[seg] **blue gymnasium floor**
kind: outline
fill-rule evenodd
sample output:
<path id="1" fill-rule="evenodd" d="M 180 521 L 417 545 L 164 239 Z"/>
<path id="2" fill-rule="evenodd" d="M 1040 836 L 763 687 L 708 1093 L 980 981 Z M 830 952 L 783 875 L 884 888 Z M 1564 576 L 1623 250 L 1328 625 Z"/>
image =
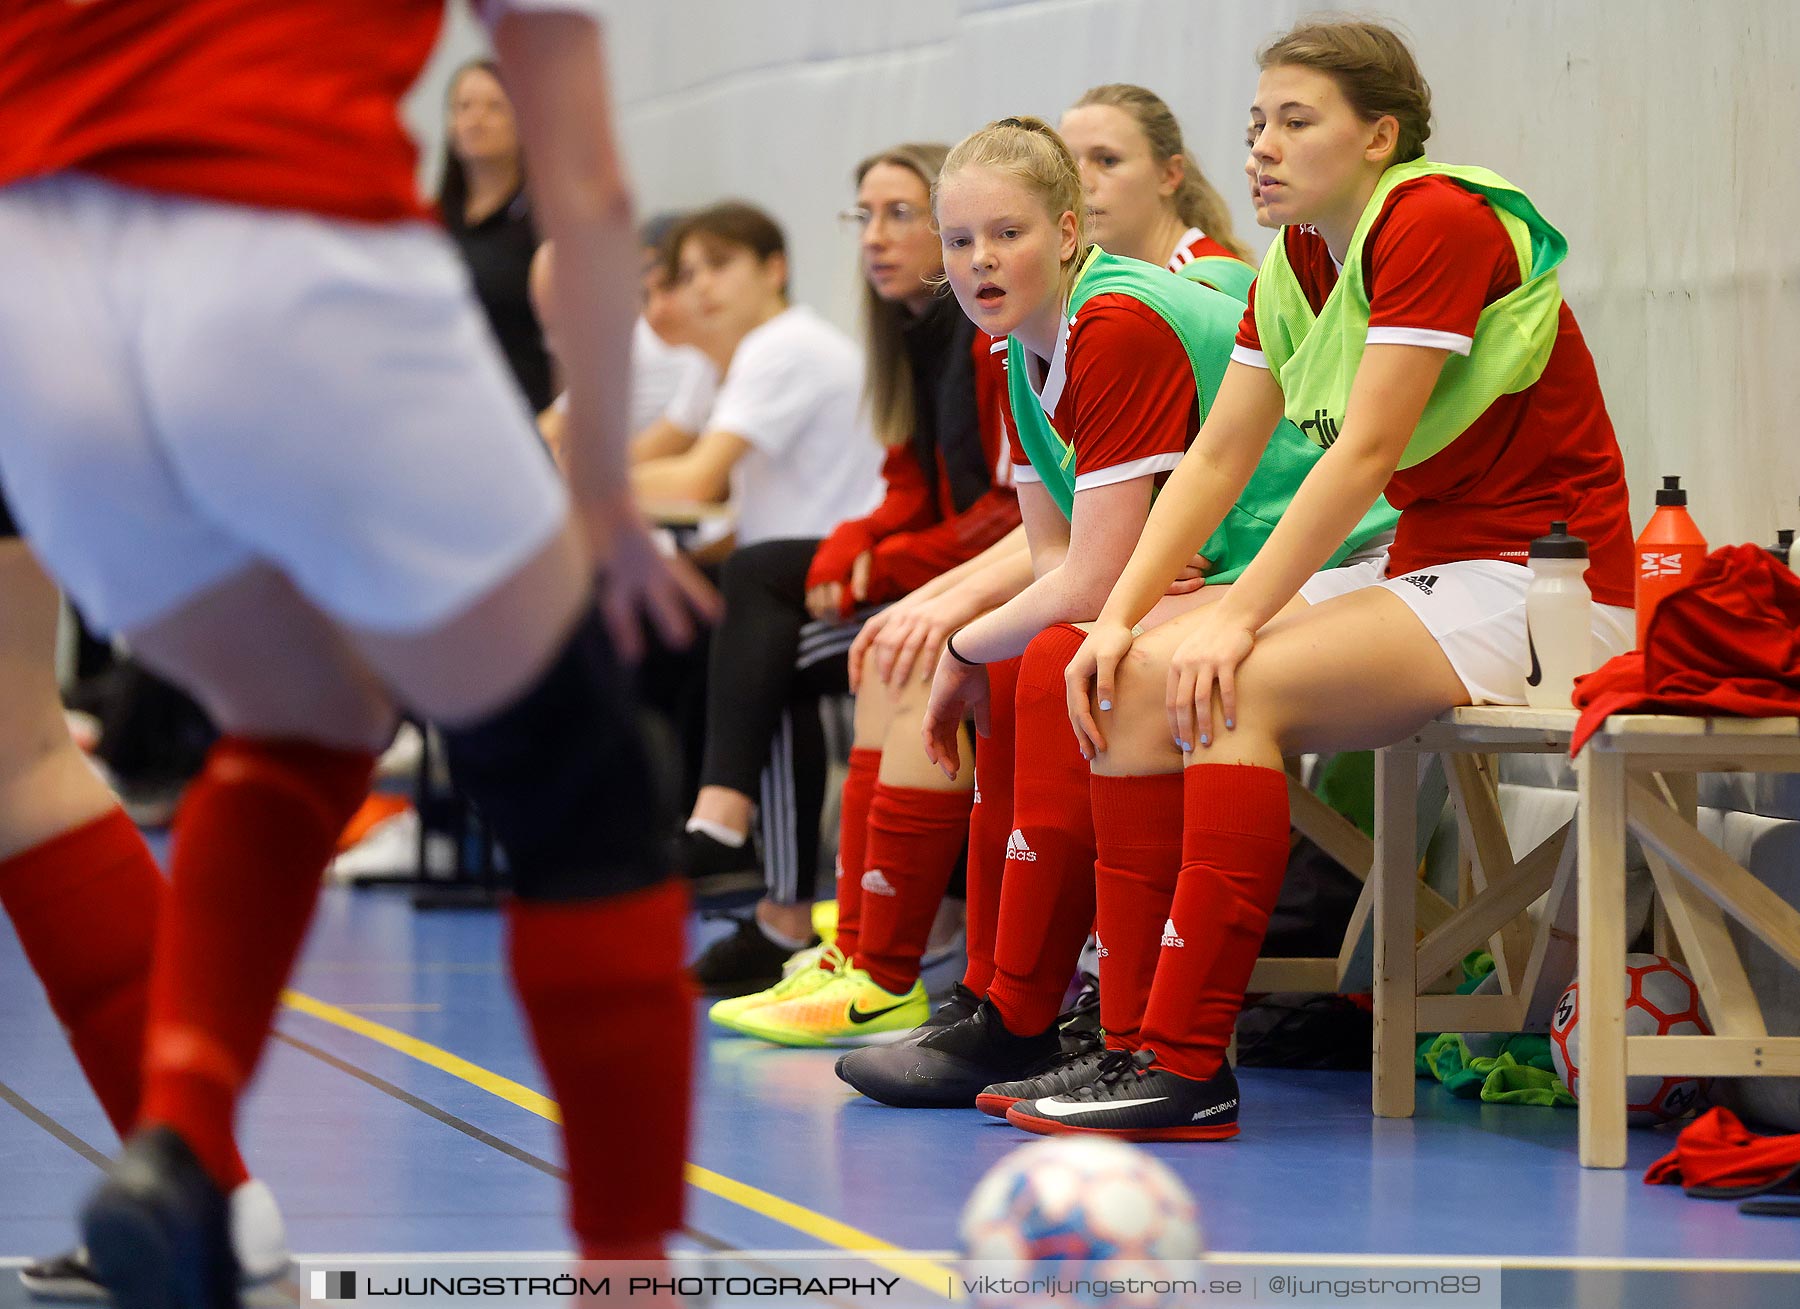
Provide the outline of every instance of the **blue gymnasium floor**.
<path id="1" fill-rule="evenodd" d="M 1369 1115 L 1367 1074 L 1247 1070 L 1243 1137 L 1227 1144 L 1151 1146 L 1197 1194 L 1209 1246 L 1222 1265 L 1291 1266 L 1311 1255 L 1387 1270 L 1472 1256 L 1502 1260 L 1505 1305 L 1800 1304 L 1800 1220 L 1752 1217 L 1639 1181 L 1644 1167 L 1668 1147 L 1665 1133 L 1633 1133 L 1630 1169 L 1600 1172 L 1577 1166 L 1573 1112 L 1459 1102 L 1422 1083 L 1417 1118 L 1384 1122 Z M 498 917 L 485 911 L 416 912 L 397 890 L 330 891 L 241 1126 L 246 1157 L 279 1196 L 297 1253 L 521 1252 L 565 1249 L 548 1101 L 501 973 Z M 688 1248 L 715 1251 L 922 1251 L 945 1267 L 961 1202 L 983 1170 L 1028 1136 L 975 1112 L 898 1112 L 861 1099 L 832 1076 L 833 1052 L 779 1050 L 699 1024 L 705 1066 L 691 1158 Z M 7 929 L 0 938 L 0 1249 L 7 1264 L 61 1247 L 111 1135 Z M 622 1052 L 621 1075 L 656 1081 L 641 1053 Z M 14 1278 L 0 1275 L 0 1307 L 22 1302 Z"/>

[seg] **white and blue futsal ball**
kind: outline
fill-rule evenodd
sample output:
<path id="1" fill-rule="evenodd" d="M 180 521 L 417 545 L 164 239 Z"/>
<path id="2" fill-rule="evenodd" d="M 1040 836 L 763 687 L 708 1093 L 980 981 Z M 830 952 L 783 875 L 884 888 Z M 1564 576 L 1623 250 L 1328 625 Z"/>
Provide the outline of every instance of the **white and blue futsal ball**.
<path id="1" fill-rule="evenodd" d="M 1170 1169 L 1140 1147 L 1109 1138 L 1070 1135 L 1046 1138 L 1006 1154 L 978 1183 L 963 1210 L 959 1230 L 966 1269 L 976 1304 L 1019 1306 L 1080 1303 L 1147 1306 L 1180 1302 L 1150 1285 L 1137 1294 L 1093 1294 L 1100 1284 L 1133 1278 L 1146 1283 L 1191 1277 L 1204 1249 L 1195 1199 Z M 1005 1290 L 982 1280 L 1005 1276 L 1013 1284 Z M 1061 1283 L 1054 1291 L 1042 1283 L 1045 1278 Z M 1069 1287 L 1086 1282 L 1089 1294 Z M 1028 1290 L 1019 1281 L 1040 1283 Z"/>

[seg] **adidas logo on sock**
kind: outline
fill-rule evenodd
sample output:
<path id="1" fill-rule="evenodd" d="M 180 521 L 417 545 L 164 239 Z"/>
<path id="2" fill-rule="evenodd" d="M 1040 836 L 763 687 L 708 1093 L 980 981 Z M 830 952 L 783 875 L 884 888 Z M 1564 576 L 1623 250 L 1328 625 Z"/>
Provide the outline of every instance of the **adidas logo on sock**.
<path id="1" fill-rule="evenodd" d="M 1096 958 L 1104 958 L 1109 957 L 1109 951 L 1103 944 L 1096 932 L 1094 939 Z"/>
<path id="2" fill-rule="evenodd" d="M 1006 855 L 1006 860 L 1036 861 L 1037 856 L 1031 849 L 1019 829 L 1015 829 L 1009 838 Z"/>
<path id="3" fill-rule="evenodd" d="M 1165 948 L 1181 948 L 1185 946 L 1185 940 L 1177 934 L 1177 930 L 1172 918 L 1166 920 L 1165 926 L 1161 940 L 1161 946 Z"/>
<path id="4" fill-rule="evenodd" d="M 844 876 L 844 868 L 840 859 L 834 859 L 834 879 L 840 883 Z"/>
<path id="5" fill-rule="evenodd" d="M 1201 1110 L 1192 1115 L 1190 1121 L 1195 1121 L 1235 1108 L 1239 1101 L 1234 1098 L 1228 1101 Z"/>
<path id="6" fill-rule="evenodd" d="M 893 897 L 898 893 L 880 869 L 868 869 L 861 878 L 861 887 L 865 893 Z"/>
<path id="7" fill-rule="evenodd" d="M 1432 594 L 1434 586 L 1439 579 L 1438 575 L 1428 574 L 1412 574 L 1399 579 L 1415 586 L 1427 595 Z"/>

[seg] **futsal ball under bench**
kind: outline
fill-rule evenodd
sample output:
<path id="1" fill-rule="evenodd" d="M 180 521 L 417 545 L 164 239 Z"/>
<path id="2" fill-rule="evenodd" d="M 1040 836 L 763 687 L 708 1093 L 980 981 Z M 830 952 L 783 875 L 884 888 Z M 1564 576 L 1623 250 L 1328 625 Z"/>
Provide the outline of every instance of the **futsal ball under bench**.
<path id="1" fill-rule="evenodd" d="M 1628 985 L 1625 1018 L 1626 1036 L 1668 1036 L 1711 1035 L 1711 1030 L 1701 1015 L 1699 992 L 1684 966 L 1652 953 L 1626 955 Z M 1626 1079 L 1628 1122 L 1637 1127 L 1681 1119 L 1700 1105 L 1703 1086 L 1700 1078 L 1674 1076 L 1640 1075 Z M 1561 997 L 1553 1014 L 1550 1041 L 1556 1072 L 1579 1100 L 1581 1058 L 1578 984 L 1571 984 Z"/>
<path id="2" fill-rule="evenodd" d="M 975 1276 L 1000 1270 L 1011 1278 L 1055 1278 L 1064 1283 L 1130 1277 L 1154 1282 L 1159 1271 L 1191 1277 L 1191 1270 L 1175 1267 L 1199 1259 L 1203 1249 L 1195 1199 L 1171 1170 L 1142 1148 L 1105 1137 L 1059 1136 L 1028 1144 L 1004 1156 L 976 1185 L 962 1213 L 959 1229 L 967 1271 Z M 1083 1297 L 1064 1291 L 1058 1297 L 1017 1293 L 973 1296 L 978 1305 L 1081 1304 Z M 1106 1298 L 1108 1305 L 1161 1305 L 1166 1298 L 1150 1294 Z"/>

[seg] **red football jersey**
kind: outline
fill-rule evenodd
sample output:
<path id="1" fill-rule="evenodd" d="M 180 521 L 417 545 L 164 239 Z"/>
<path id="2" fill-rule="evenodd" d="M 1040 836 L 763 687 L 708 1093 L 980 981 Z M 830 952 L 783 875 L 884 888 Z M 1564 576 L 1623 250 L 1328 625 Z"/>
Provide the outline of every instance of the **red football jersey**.
<path id="1" fill-rule="evenodd" d="M 1401 513 L 1388 568 L 1393 576 L 1455 560 L 1485 557 L 1525 565 L 1529 543 L 1561 519 L 1590 546 L 1589 588 L 1599 604 L 1633 605 L 1632 543 L 1623 462 L 1592 359 L 1567 303 L 1561 309 L 1556 343 L 1541 379 L 1523 391 L 1500 397 L 1443 451 L 1392 477 L 1386 495 Z M 1428 177 L 1397 186 L 1372 226 L 1363 250 L 1365 286 L 1370 297 L 1369 343 L 1416 344 L 1468 354 L 1482 308 L 1519 286 L 1518 260 L 1509 239 L 1484 200 L 1447 179 Z M 1338 269 L 1324 241 L 1312 228 L 1284 228 L 1289 261 L 1314 310 L 1320 309 L 1338 280 Z M 1237 337 L 1239 360 L 1260 363 L 1254 288 Z"/>
<path id="2" fill-rule="evenodd" d="M 435 46 L 445 0 L 13 0 L 0 16 L 0 186 L 71 170 L 154 191 L 359 220 L 388 221 L 422 215 L 415 184 L 416 149 L 397 111 Z"/>

